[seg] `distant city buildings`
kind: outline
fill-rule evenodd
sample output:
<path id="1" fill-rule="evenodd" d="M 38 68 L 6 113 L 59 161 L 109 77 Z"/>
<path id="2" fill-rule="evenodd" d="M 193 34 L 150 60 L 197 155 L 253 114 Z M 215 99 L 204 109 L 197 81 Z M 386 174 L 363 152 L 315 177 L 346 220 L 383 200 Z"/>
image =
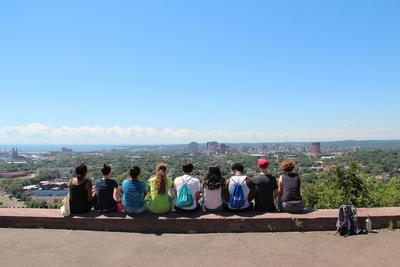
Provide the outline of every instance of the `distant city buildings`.
<path id="1" fill-rule="evenodd" d="M 73 150 L 65 147 L 62 147 L 61 150 L 61 152 L 65 154 L 69 153 L 73 153 Z"/>
<path id="2" fill-rule="evenodd" d="M 12 148 L 10 156 L 11 157 L 11 161 L 15 163 L 16 162 L 22 163 L 26 163 L 26 161 L 28 158 L 19 154 L 18 149 L 19 148 Z"/>
<path id="3" fill-rule="evenodd" d="M 226 154 L 228 152 L 229 146 L 228 146 L 225 144 L 220 144 L 219 147 L 219 153 L 222 154 Z"/>
<path id="4" fill-rule="evenodd" d="M 321 153 L 320 142 L 315 142 L 311 144 L 311 152 L 312 156 L 316 158 L 320 156 Z"/>
<path id="5" fill-rule="evenodd" d="M 214 141 L 212 142 L 207 142 L 206 146 L 207 152 L 207 154 L 217 154 L 218 148 L 218 142 Z"/>
<path id="6" fill-rule="evenodd" d="M 16 148 L 12 148 L 11 157 L 13 159 L 17 158 L 18 156 L 18 149 Z"/>
<path id="7" fill-rule="evenodd" d="M 199 144 L 196 142 L 191 142 L 188 147 L 188 149 L 189 153 L 194 154 L 198 154 L 199 152 Z"/>
<path id="8" fill-rule="evenodd" d="M 208 155 L 217 154 L 226 154 L 228 153 L 230 149 L 229 146 L 223 143 L 219 143 L 215 141 L 211 141 L 213 142 L 207 142 L 206 145 L 206 152 Z"/>

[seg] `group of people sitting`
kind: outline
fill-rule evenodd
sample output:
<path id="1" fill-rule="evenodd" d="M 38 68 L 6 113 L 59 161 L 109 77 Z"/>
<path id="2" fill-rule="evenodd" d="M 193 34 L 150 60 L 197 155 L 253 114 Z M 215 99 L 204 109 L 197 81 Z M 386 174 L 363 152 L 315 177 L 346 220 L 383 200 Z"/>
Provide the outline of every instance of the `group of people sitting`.
<path id="1" fill-rule="evenodd" d="M 141 171 L 139 166 L 134 166 L 129 170 L 130 177 L 124 180 L 121 186 L 112 178 L 112 170 L 109 164 L 103 164 L 101 171 L 103 175 L 102 179 L 97 180 L 93 189 L 91 181 L 87 179 L 88 167 L 84 164 L 77 166 L 75 170 L 76 176 L 71 179 L 69 185 L 69 202 L 71 214 L 89 212 L 93 206 L 96 211 L 105 212 L 123 211 L 136 214 L 148 211 L 154 214 L 161 214 L 169 212 L 173 209 L 178 213 L 193 213 L 202 211 L 215 212 L 223 211 L 240 212 L 258 211 L 263 212 L 274 212 L 278 210 L 286 212 L 299 213 L 304 209 L 300 190 L 301 180 L 299 176 L 293 172 L 296 163 L 292 160 L 284 160 L 280 167 L 282 174 L 278 179 L 268 172 L 269 164 L 268 159 L 258 159 L 258 165 L 260 173 L 251 178 L 244 174 L 244 166 L 239 163 L 233 164 L 231 168 L 233 176 L 225 180 L 218 166 L 210 166 L 202 181 L 192 176 L 194 167 L 192 163 L 188 162 L 183 163 L 182 168 L 183 175 L 172 180 L 167 177 L 167 165 L 163 163 L 158 164 L 155 169 L 155 175 L 145 182 L 140 180 Z"/>

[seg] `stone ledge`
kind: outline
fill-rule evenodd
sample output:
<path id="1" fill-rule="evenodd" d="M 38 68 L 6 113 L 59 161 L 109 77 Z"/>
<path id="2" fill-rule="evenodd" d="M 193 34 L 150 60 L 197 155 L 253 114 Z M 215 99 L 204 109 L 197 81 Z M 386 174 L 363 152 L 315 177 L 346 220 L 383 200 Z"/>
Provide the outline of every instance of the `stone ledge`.
<path id="1" fill-rule="evenodd" d="M 120 213 L 101 214 L 94 212 L 77 216 L 63 217 L 58 210 L 42 209 L 0 209 L 0 227 L 7 228 L 38 228 L 84 230 L 109 231 L 148 233 L 218 233 L 241 232 L 277 232 L 300 231 L 326 231 L 335 230 L 338 211 L 331 209 L 310 211 L 304 214 L 272 213 L 249 213 L 238 215 L 227 213 L 212 214 L 200 213 L 196 215 L 182 216 L 175 213 L 159 216 L 148 214 L 132 215 Z M 362 222 L 369 216 L 372 220 L 374 229 L 388 228 L 390 224 L 395 228 L 400 228 L 400 207 L 393 208 L 362 208 L 358 209 L 360 221 Z"/>

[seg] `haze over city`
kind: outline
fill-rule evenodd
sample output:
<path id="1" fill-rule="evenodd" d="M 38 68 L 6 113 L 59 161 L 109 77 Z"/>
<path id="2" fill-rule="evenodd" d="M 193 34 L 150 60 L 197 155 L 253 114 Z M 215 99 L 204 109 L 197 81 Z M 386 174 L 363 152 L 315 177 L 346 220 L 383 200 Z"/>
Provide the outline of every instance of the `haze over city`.
<path id="1" fill-rule="evenodd" d="M 0 44 L 0 82 L 2 115 L 0 119 L 0 144 L 177 144 L 215 140 L 222 142 L 263 142 L 400 139 L 399 109 L 400 37 L 398 33 L 400 22 L 398 1 L 335 1 L 331 3 L 287 1 L 281 2 L 253 1 L 244 7 L 238 2 L 206 1 L 196 2 L 166 1 L 139 2 L 121 1 L 117 4 L 105 1 L 88 1 L 71 3 L 67 1 L 45 1 L 25 2 L 3 1 L 0 5 L 0 33 L 2 37 Z"/>

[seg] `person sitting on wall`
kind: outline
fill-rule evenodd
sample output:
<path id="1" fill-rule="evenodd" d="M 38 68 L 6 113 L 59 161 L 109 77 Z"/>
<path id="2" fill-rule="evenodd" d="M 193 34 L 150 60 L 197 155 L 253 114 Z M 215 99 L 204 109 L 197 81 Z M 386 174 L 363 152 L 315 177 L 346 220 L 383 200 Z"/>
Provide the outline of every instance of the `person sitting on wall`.
<path id="1" fill-rule="evenodd" d="M 133 166 L 130 170 L 130 178 L 125 179 L 122 183 L 122 201 L 124 208 L 125 212 L 132 213 L 142 213 L 147 210 L 147 206 L 144 199 L 146 194 L 148 191 L 147 184 L 139 180 L 141 171 L 139 166 Z"/>
<path id="2" fill-rule="evenodd" d="M 258 166 L 261 172 L 253 177 L 252 180 L 255 186 L 255 211 L 266 212 L 273 212 L 277 210 L 275 205 L 274 200 L 277 196 L 277 192 L 278 186 L 276 177 L 268 173 L 269 161 L 266 159 L 258 159 Z"/>
<path id="3" fill-rule="evenodd" d="M 228 211 L 235 212 L 247 212 L 253 210 L 253 205 L 251 201 L 254 199 L 254 184 L 250 178 L 243 174 L 244 170 L 244 166 L 239 163 L 233 164 L 231 169 L 233 173 L 233 176 L 225 182 L 225 193 L 224 195 L 227 202 L 227 207 Z"/>
<path id="4" fill-rule="evenodd" d="M 300 176 L 293 172 L 295 165 L 295 161 L 291 160 L 286 160 L 281 163 L 280 169 L 284 172 L 279 178 L 278 185 L 278 189 L 279 207 L 281 211 L 292 213 L 299 213 L 303 212 L 304 208 L 300 188 L 301 190 L 301 181 Z"/>
<path id="5" fill-rule="evenodd" d="M 92 207 L 92 185 L 91 181 L 87 179 L 88 172 L 88 168 L 85 164 L 81 164 L 75 168 L 75 177 L 71 178 L 69 182 L 68 188 L 69 192 L 69 200 L 70 210 L 71 214 L 78 213 L 85 213 L 90 211 Z"/>

